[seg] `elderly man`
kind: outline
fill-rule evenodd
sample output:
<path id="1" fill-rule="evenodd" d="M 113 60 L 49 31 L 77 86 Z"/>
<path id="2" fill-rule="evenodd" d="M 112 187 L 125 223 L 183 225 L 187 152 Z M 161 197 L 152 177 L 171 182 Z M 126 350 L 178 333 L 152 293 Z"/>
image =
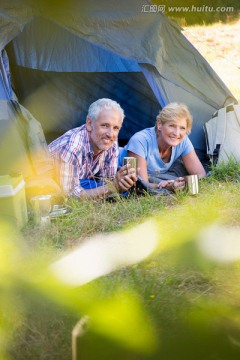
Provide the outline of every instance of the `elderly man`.
<path id="1" fill-rule="evenodd" d="M 90 105 L 87 116 L 86 123 L 80 127 L 70 130 L 49 145 L 49 149 L 54 162 L 57 179 L 62 189 L 67 195 L 82 198 L 102 198 L 110 195 L 116 192 L 124 192 L 131 188 L 137 180 L 136 174 L 134 168 L 129 168 L 125 165 L 117 171 L 118 157 L 118 146 L 117 142 L 118 136 L 124 117 L 124 112 L 118 103 L 109 99 L 99 99 Z"/>

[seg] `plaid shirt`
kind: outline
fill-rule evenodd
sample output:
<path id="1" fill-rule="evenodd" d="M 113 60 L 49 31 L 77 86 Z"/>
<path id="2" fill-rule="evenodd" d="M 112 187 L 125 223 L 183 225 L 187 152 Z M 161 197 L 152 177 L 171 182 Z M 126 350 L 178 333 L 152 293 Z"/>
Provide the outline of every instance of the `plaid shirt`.
<path id="1" fill-rule="evenodd" d="M 58 182 L 59 181 L 60 185 L 65 193 L 71 196 L 78 196 L 83 189 L 79 183 L 79 179 L 98 179 L 102 180 L 107 178 L 112 179 L 115 175 L 117 170 L 118 156 L 118 146 L 116 142 L 107 150 L 100 152 L 95 158 L 94 156 L 93 149 L 89 141 L 86 125 L 82 125 L 82 126 L 68 131 L 63 135 L 52 142 L 49 146 L 49 150 L 54 161 L 54 165 Z"/>

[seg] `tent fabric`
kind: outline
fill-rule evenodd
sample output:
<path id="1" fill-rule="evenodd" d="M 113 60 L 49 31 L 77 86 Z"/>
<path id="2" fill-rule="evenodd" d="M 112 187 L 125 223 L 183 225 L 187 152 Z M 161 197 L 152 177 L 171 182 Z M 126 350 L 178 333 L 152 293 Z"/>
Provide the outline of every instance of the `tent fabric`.
<path id="1" fill-rule="evenodd" d="M 41 123 L 45 132 L 63 132 L 72 127 L 81 125 L 85 120 L 87 109 L 91 102 L 101 97 L 109 97 L 121 103 L 127 115 L 119 137 L 126 140 L 135 132 L 154 124 L 158 110 L 169 102 L 180 101 L 188 105 L 194 117 L 193 131 L 190 137 L 195 147 L 203 152 L 205 148 L 205 139 L 202 126 L 214 112 L 234 97 L 206 61 L 181 33 L 181 28 L 168 19 L 162 13 L 142 12 L 143 5 L 150 3 L 143 0 L 101 0 L 90 0 L 83 2 L 76 0 L 58 2 L 42 0 L 36 1 L 12 0 L 9 8 L 9 0 L 2 0 L 0 12 L 0 47 L 1 51 L 8 43 L 7 50 L 10 61 L 12 77 L 19 99 Z M 1 66 L 2 81 L 0 95 L 2 99 L 12 99 L 10 84 L 7 92 L 6 79 L 7 67 L 5 58 L 5 66 Z"/>
<path id="2" fill-rule="evenodd" d="M 23 173 L 26 178 L 33 176 L 34 172 L 28 150 L 26 136 L 26 130 L 25 125 L 18 116 L 12 104 L 12 101 L 8 101 L 0 100 L 0 152 L 1 156 L 0 169 L 0 175 L 15 173 Z"/>
<path id="3" fill-rule="evenodd" d="M 204 127 L 207 143 L 207 152 L 211 159 L 213 163 L 220 163 L 222 162 L 226 164 L 230 159 L 240 161 L 240 150 L 239 146 L 240 128 L 240 105 L 229 105 L 229 106 L 219 109 L 208 122 L 206 122 Z"/>
<path id="4" fill-rule="evenodd" d="M 137 61 L 138 63 L 149 64 L 156 68 L 156 79 L 162 77 L 178 85 L 216 108 L 224 104 L 227 93 L 232 96 L 226 87 L 203 58 L 181 33 L 181 28 L 171 22 L 161 13 L 147 13 L 141 12 L 144 1 L 134 0 L 122 0 L 119 5 L 117 0 L 107 1 L 90 0 L 86 2 L 75 1 L 64 2 L 64 6 L 43 6 L 34 10 L 41 16 L 51 22 L 47 28 L 45 19 L 41 25 L 40 17 L 36 16 L 31 19 L 32 24 L 27 26 L 34 26 L 35 31 L 25 31 L 25 36 L 19 38 L 21 46 L 32 40 L 34 46 L 35 39 L 40 37 L 45 42 L 45 46 L 36 46 L 34 51 L 28 52 L 29 61 L 24 66 L 29 66 L 29 62 L 33 65 L 29 67 L 36 66 L 35 57 L 42 59 L 39 53 L 43 54 L 46 70 L 46 63 L 49 70 L 59 71 L 58 62 L 61 61 L 62 67 L 61 71 L 66 72 L 69 65 L 65 64 L 74 63 L 76 53 L 80 55 L 82 50 L 75 52 L 76 37 L 81 38 L 94 45 L 94 53 L 88 59 L 88 66 L 92 66 L 92 71 L 96 71 L 96 63 L 98 47 L 104 48 L 108 55 L 116 58 L 120 56 Z M 51 32 L 51 23 L 57 24 L 66 31 Z M 67 52 L 64 46 L 59 49 L 58 44 L 68 42 Z M 84 55 L 77 60 L 81 62 Z M 70 42 L 69 36 L 73 34 Z"/>
<path id="5" fill-rule="evenodd" d="M 12 97 L 12 90 L 10 78 L 10 74 L 8 58 L 5 50 L 3 49 L 0 54 L 0 99 L 5 100 L 11 99 Z"/>
<path id="6" fill-rule="evenodd" d="M 1 156 L 0 167 L 0 175 L 21 173 L 24 177 L 27 187 L 27 195 L 35 195 L 45 191 L 48 189 L 50 193 L 61 193 L 58 185 L 52 180 L 53 170 L 53 164 L 40 123 L 35 119 L 29 111 L 19 104 L 11 87 L 9 65 L 7 56 L 5 50 L 2 50 L 0 58 L 0 92 L 1 96 L 0 105 L 0 152 Z M 9 100 L 10 96 L 13 99 Z"/>
<path id="7" fill-rule="evenodd" d="M 46 141 L 40 123 L 33 117 L 29 111 L 15 101 L 8 101 L 0 100 L 0 154 L 5 156 L 1 156 L 0 175 L 15 173 L 24 173 L 25 178 L 29 178 L 53 171 L 53 163 L 47 147 Z"/>
<path id="8" fill-rule="evenodd" d="M 8 47 L 8 51 L 15 65 L 47 71 L 64 72 L 137 72 L 141 71 L 137 62 L 133 60 L 118 56 L 113 52 L 106 50 L 98 44 L 94 44 L 66 30 L 60 26 L 41 17 L 36 17 L 26 24 L 23 32 L 19 34 L 12 44 L 12 51 Z M 28 35 L 34 33 L 34 38 Z"/>

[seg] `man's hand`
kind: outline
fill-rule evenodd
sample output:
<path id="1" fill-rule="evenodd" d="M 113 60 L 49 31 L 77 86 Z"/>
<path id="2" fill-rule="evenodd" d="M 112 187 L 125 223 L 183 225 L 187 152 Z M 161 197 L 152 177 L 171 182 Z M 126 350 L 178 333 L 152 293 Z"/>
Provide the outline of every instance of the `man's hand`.
<path id="1" fill-rule="evenodd" d="M 136 172 L 134 168 L 129 168 L 129 165 L 125 165 L 121 167 L 116 174 L 114 181 L 114 185 L 119 192 L 123 192 L 128 190 L 136 183 L 137 179 L 137 177 Z"/>

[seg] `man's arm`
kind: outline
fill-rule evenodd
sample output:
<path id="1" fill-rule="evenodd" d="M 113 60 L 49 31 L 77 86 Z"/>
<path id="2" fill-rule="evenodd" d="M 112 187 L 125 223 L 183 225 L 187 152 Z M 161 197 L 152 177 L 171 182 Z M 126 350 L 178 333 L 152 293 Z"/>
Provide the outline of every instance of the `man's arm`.
<path id="1" fill-rule="evenodd" d="M 60 170 L 60 184 L 63 191 L 67 196 L 73 196 L 79 199 L 88 198 L 92 198 L 99 199 L 112 194 L 117 191 L 113 183 L 114 182 L 109 181 L 109 184 L 104 185 L 93 189 L 86 190 L 80 186 L 79 177 L 79 172 L 77 167 L 67 162 L 61 161 Z"/>
<path id="2" fill-rule="evenodd" d="M 112 181 L 107 184 L 91 189 L 86 189 L 88 190 L 82 189 L 78 197 L 79 200 L 87 199 L 85 198 L 97 199 L 101 199 L 113 194 L 117 192 L 117 190 L 114 186 L 113 182 Z"/>
<path id="3" fill-rule="evenodd" d="M 63 161 L 61 158 L 59 166 L 59 179 L 60 185 L 64 193 L 69 196 L 74 196 L 79 197 L 83 189 L 80 185 L 79 180 L 79 173 L 80 175 L 79 167 L 74 165 L 69 162 Z"/>
<path id="4" fill-rule="evenodd" d="M 128 168 L 128 165 L 125 165 L 118 170 L 115 176 L 114 180 L 110 181 L 110 180 L 106 182 L 106 184 L 93 189 L 84 190 L 83 188 L 78 197 L 79 199 L 80 200 L 85 198 L 100 199 L 110 195 L 114 193 L 119 193 L 124 192 L 128 190 L 134 185 L 137 180 L 137 177 L 134 168 Z"/>

